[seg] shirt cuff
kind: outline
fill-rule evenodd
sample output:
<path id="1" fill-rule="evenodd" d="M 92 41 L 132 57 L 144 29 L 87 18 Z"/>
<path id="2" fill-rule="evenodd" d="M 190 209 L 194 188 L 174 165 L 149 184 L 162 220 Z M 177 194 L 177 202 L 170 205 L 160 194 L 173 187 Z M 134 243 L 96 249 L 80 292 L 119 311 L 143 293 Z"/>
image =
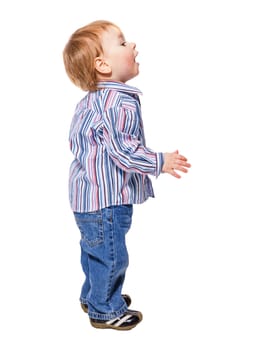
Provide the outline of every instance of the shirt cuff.
<path id="1" fill-rule="evenodd" d="M 157 158 L 156 167 L 156 171 L 155 176 L 158 177 L 162 171 L 162 169 L 164 161 L 163 153 L 161 152 L 160 152 L 156 154 Z"/>

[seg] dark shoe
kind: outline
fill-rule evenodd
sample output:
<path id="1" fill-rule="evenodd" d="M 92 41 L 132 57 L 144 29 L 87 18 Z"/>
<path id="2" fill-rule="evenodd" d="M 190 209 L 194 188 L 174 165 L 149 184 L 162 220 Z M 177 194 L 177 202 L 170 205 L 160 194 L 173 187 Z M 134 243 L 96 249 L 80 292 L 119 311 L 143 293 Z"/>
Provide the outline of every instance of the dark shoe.
<path id="1" fill-rule="evenodd" d="M 125 294 L 122 294 L 122 296 L 125 301 L 127 305 L 127 307 L 129 307 L 131 303 L 131 299 L 129 295 Z M 81 306 L 84 312 L 87 313 L 88 313 L 88 306 L 85 304 L 81 303 Z"/>
<path id="2" fill-rule="evenodd" d="M 127 310 L 124 314 L 119 317 L 107 321 L 105 320 L 90 319 L 90 322 L 93 327 L 103 329 L 126 330 L 129 330 L 133 328 L 139 323 L 140 323 L 142 319 L 142 315 L 141 312 L 132 310 Z"/>

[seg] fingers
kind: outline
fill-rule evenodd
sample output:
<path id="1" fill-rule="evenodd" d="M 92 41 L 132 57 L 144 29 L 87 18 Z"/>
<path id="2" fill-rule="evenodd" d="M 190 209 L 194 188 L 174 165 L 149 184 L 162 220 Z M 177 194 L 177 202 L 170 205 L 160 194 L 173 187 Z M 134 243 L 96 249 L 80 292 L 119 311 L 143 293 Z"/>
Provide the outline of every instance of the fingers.
<path id="1" fill-rule="evenodd" d="M 171 175 L 172 175 L 178 179 L 182 178 L 181 177 L 173 168 Z"/>
<path id="2" fill-rule="evenodd" d="M 177 161 L 182 161 L 186 162 L 188 160 L 185 156 L 177 154 L 174 154 L 173 158 Z"/>
<path id="3" fill-rule="evenodd" d="M 179 156 L 178 159 L 175 159 L 173 167 L 172 172 L 171 174 L 178 179 L 182 177 L 175 171 L 180 171 L 184 173 L 187 173 L 189 168 L 191 167 L 191 164 L 187 162 L 187 158 L 183 157 L 184 156 Z"/>
<path id="4" fill-rule="evenodd" d="M 178 168 L 173 168 L 171 172 L 170 173 L 170 174 L 179 179 L 180 177 L 181 179 L 181 175 L 176 172 L 176 171 L 180 171 L 184 173 L 186 173 L 189 171 L 185 168 L 181 167 L 176 167 Z"/>
<path id="5" fill-rule="evenodd" d="M 189 170 L 183 167 L 179 167 L 174 169 L 185 173 L 189 172 L 187 171 Z"/>
<path id="6" fill-rule="evenodd" d="M 189 167 L 190 169 L 191 165 L 186 157 L 182 155 L 177 151 L 170 153 L 164 153 L 164 163 L 163 165 L 162 172 L 166 172 L 172 175 L 177 178 L 181 178 L 181 177 L 178 172 L 181 171 L 179 172 L 187 173 Z"/>
<path id="7" fill-rule="evenodd" d="M 173 163 L 173 168 L 177 169 L 181 171 L 187 172 L 187 169 L 185 168 L 190 168 L 191 166 L 191 164 L 189 163 L 185 160 L 186 161 L 182 160 L 175 160 Z"/>

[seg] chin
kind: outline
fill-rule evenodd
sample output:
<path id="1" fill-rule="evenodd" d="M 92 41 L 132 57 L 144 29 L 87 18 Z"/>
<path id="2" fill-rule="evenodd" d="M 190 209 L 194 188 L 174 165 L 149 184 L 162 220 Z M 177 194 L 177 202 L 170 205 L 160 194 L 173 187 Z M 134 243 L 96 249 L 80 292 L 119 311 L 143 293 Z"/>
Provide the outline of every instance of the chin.
<path id="1" fill-rule="evenodd" d="M 135 76 L 139 74 L 139 65 L 137 62 L 134 75 Z"/>

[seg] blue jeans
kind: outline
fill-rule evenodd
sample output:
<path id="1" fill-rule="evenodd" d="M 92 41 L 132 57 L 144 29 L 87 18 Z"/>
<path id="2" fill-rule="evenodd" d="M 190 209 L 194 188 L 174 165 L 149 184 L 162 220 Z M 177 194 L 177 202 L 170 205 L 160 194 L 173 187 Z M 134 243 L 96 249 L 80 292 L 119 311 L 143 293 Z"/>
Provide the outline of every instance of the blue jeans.
<path id="1" fill-rule="evenodd" d="M 127 306 L 121 295 L 123 285 L 128 264 L 128 254 L 125 240 L 125 236 L 131 226 L 133 209 L 133 205 L 121 205 L 108 207 L 94 212 L 84 213 L 80 213 L 74 212 L 75 219 L 81 234 L 80 247 L 81 245 L 81 263 L 85 276 L 85 281 L 82 287 L 80 298 L 81 303 L 87 304 L 90 318 L 105 320 L 109 320 L 121 315 L 127 310 Z"/>

